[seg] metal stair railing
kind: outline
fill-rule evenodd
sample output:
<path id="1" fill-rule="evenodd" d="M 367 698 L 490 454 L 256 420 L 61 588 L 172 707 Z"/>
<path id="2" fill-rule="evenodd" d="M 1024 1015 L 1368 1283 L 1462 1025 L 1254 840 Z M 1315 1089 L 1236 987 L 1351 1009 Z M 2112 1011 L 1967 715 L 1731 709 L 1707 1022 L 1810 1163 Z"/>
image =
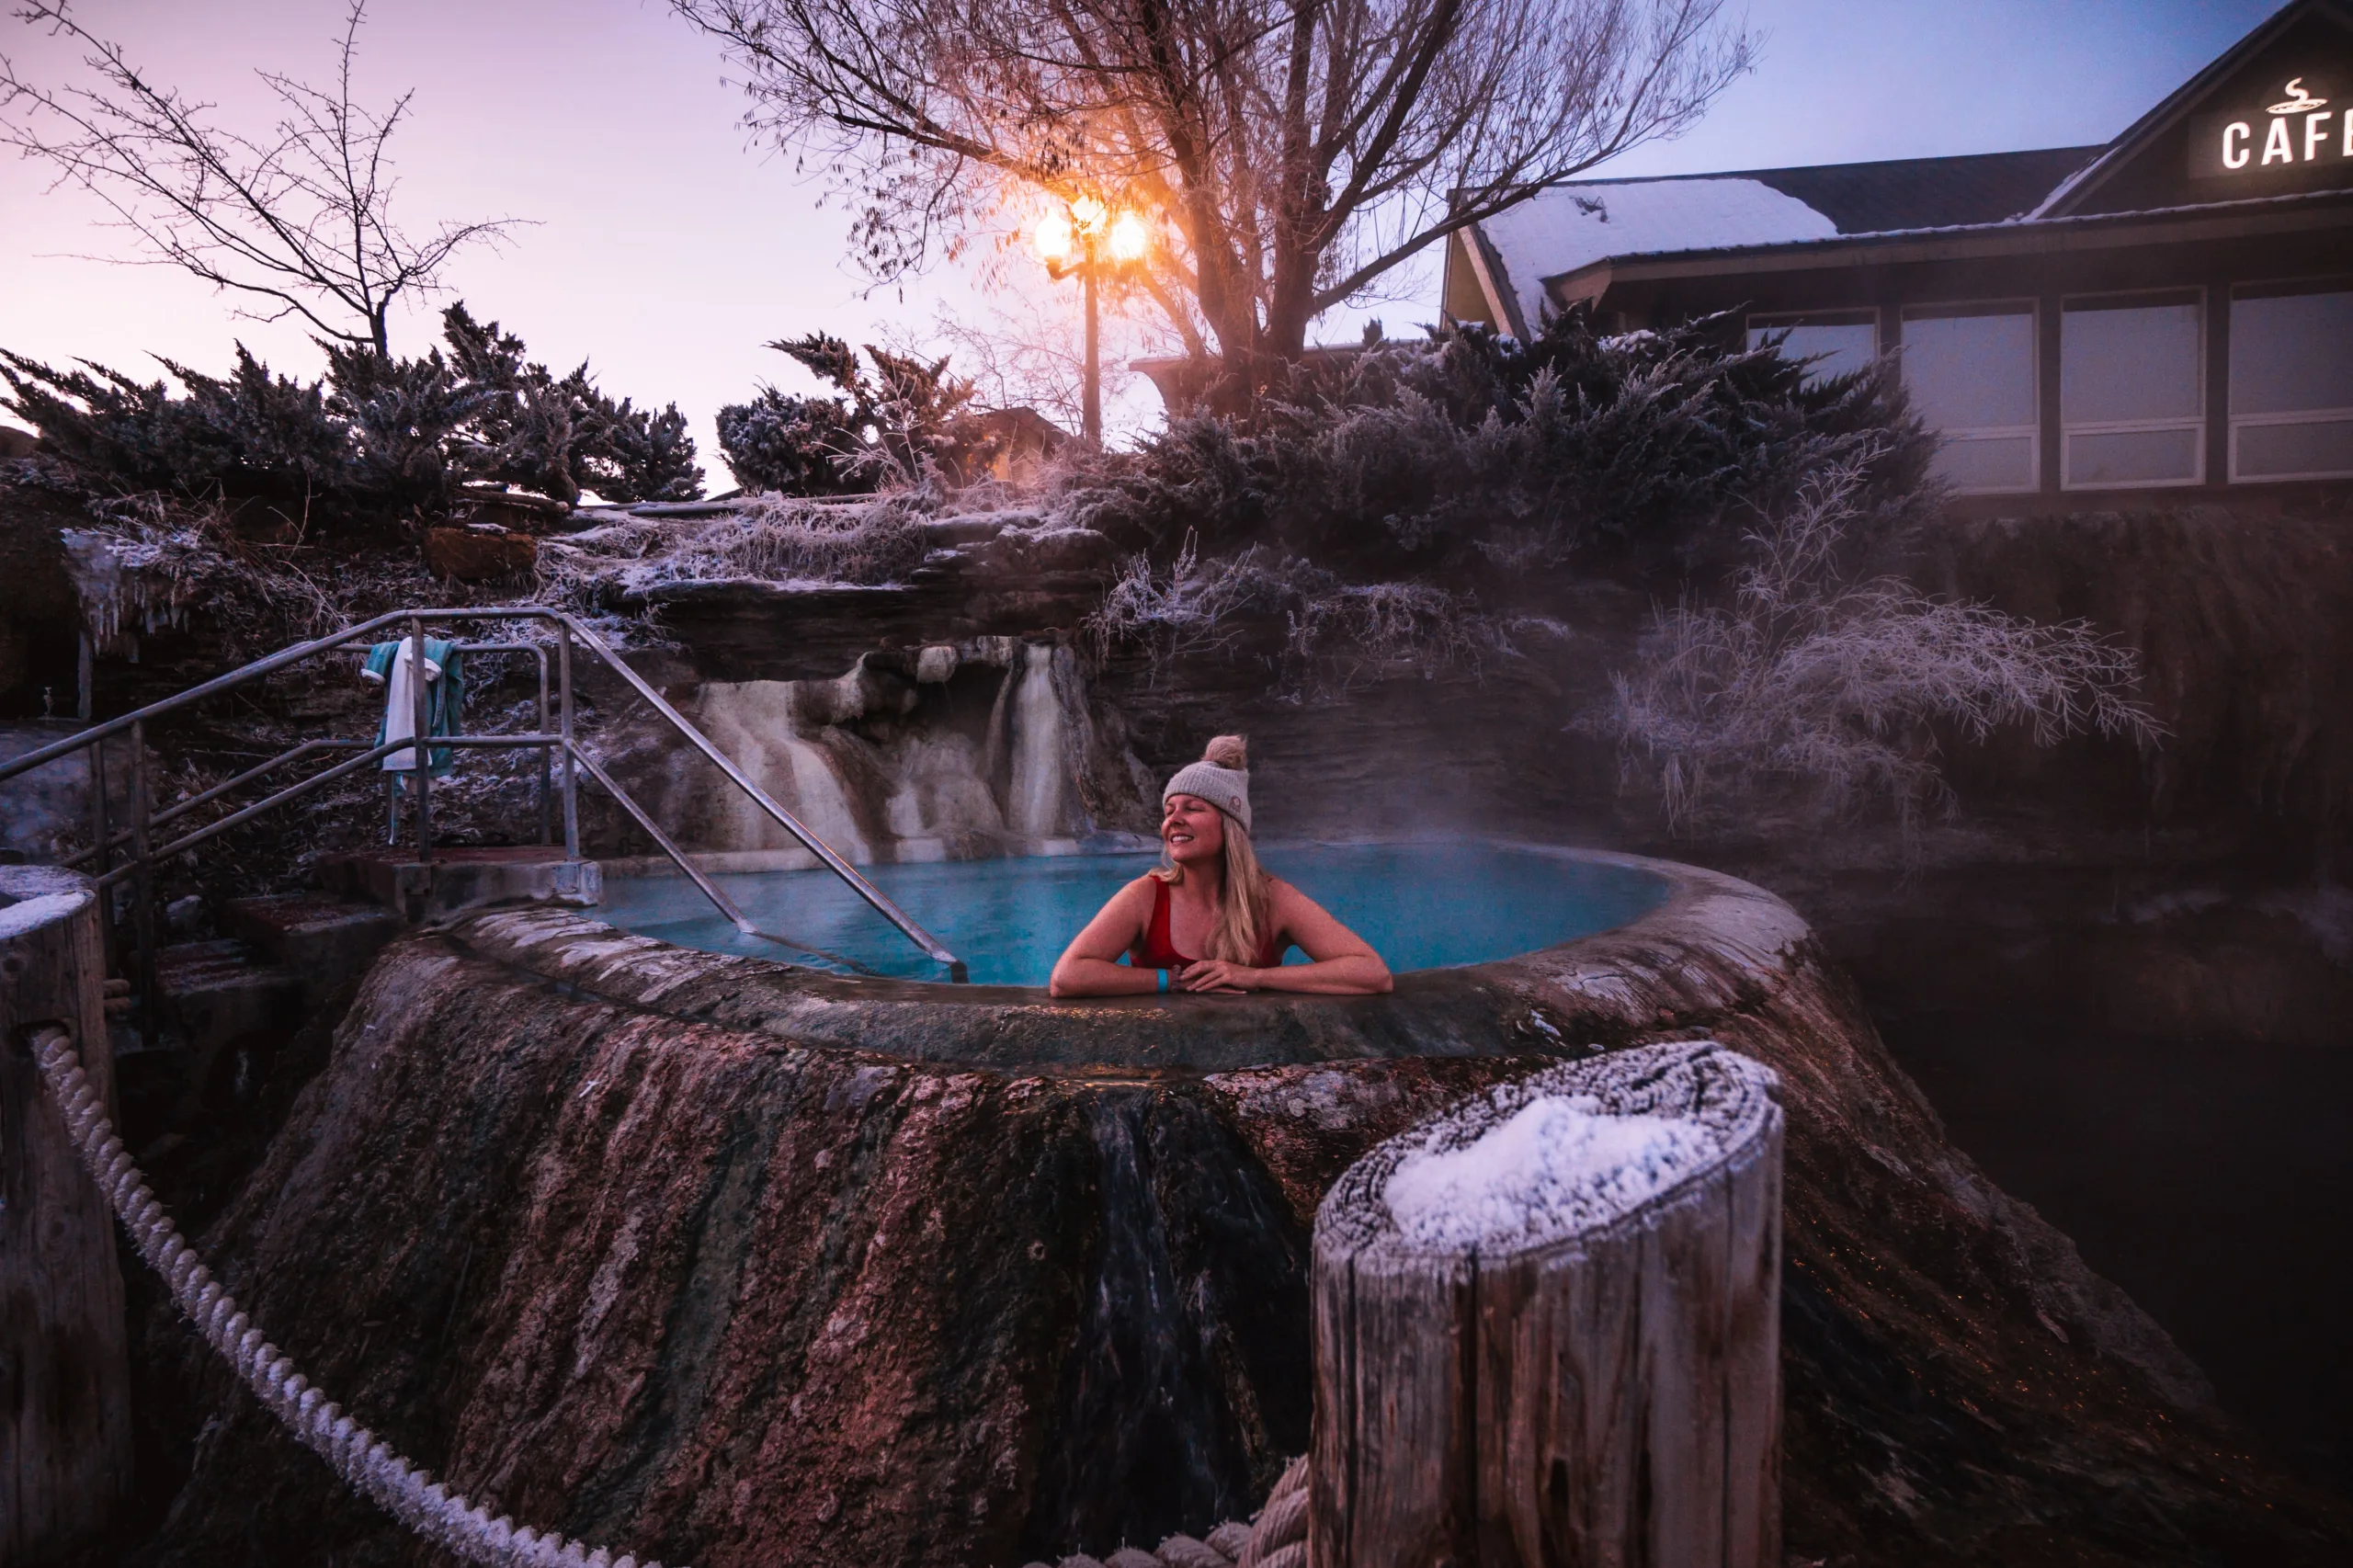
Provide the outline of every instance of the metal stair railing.
<path id="1" fill-rule="evenodd" d="M 602 661 L 676 733 L 712 763 L 728 780 L 958 983 L 969 980 L 967 966 L 763 790 L 587 627 L 566 612 L 547 607 L 514 606 L 450 609 L 399 609 L 267 656 L 161 700 L 0 764 L 0 782 L 84 750 L 90 752 L 91 845 L 66 860 L 68 867 L 96 861 L 95 878 L 101 890 L 132 879 L 143 1028 L 152 1044 L 154 1013 L 153 880 L 154 865 L 395 754 L 408 753 L 418 860 L 432 861 L 431 753 L 441 748 L 537 748 L 540 754 L 541 842 L 551 841 L 550 757 L 556 757 L 565 860 L 580 860 L 576 773 L 584 771 L 608 792 L 738 931 L 749 937 L 847 963 L 851 961 L 758 928 L 618 781 L 580 747 L 574 733 L 573 649 L 575 642 Z M 424 667 L 426 626 L 483 620 L 541 623 L 554 631 L 556 725 L 551 732 L 546 649 L 536 642 L 460 644 L 468 653 L 532 652 L 540 657 L 539 729 L 529 733 L 430 735 L 427 681 L 411 681 L 415 705 L 411 735 L 375 744 L 357 740 L 311 739 L 158 812 L 149 800 L 144 727 L 151 722 L 297 664 L 397 629 L 416 670 Z M 304 756 L 351 749 L 357 755 L 159 846 L 153 832 Z M 119 834 L 109 824 L 104 743 L 126 735 L 130 747 L 129 822 Z"/>

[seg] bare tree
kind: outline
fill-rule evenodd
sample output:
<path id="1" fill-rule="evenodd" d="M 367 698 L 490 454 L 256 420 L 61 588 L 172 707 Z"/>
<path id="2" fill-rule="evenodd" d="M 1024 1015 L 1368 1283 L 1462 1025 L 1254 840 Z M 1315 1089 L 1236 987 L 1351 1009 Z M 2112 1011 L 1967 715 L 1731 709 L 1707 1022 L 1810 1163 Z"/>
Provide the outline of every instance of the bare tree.
<path id="1" fill-rule="evenodd" d="M 34 0 L 13 12 L 17 19 L 82 43 L 93 85 L 53 87 L 28 81 L 7 57 L 0 55 L 0 142 L 54 166 L 61 183 L 81 186 L 105 203 L 154 263 L 176 266 L 240 298 L 242 313 L 265 322 L 298 316 L 329 339 L 389 356 L 388 314 L 401 295 L 433 291 L 450 256 L 470 244 L 497 241 L 516 220 L 441 224 L 424 240 L 412 239 L 391 216 L 396 186 L 386 148 L 408 112 L 412 91 L 380 114 L 353 101 L 353 70 L 365 0 L 352 0 L 339 42 L 335 85 L 324 91 L 277 73 L 257 72 L 281 116 L 265 138 L 252 139 L 213 123 L 214 107 L 157 84 L 131 63 L 122 45 L 98 38 L 74 17 L 68 0 Z"/>
<path id="2" fill-rule="evenodd" d="M 1723 0 L 671 0 L 680 13 L 720 39 L 745 74 L 756 128 L 816 157 L 858 204 L 862 260 L 880 278 L 898 275 L 1030 191 L 1140 209 L 1158 219 L 1166 240 L 1144 281 L 1195 355 L 1222 357 L 1229 383 L 1254 384 L 1302 352 L 1309 324 L 1441 238 L 1633 146 L 1686 129 L 1751 61 L 1754 40 L 1722 21 Z"/>
<path id="3" fill-rule="evenodd" d="M 975 386 L 977 405 L 985 408 L 1028 407 L 1071 431 L 1083 423 L 1085 367 L 1083 328 L 1064 301 L 1014 289 L 983 316 L 960 316 L 940 305 L 927 328 L 904 328 L 892 338 L 892 347 L 908 355 L 951 350 L 958 370 Z M 1107 401 L 1114 401 L 1142 377 L 1126 364 L 1132 354 L 1159 351 L 1160 336 L 1137 330 L 1138 324 L 1115 314 L 1106 324 L 1101 385 Z"/>

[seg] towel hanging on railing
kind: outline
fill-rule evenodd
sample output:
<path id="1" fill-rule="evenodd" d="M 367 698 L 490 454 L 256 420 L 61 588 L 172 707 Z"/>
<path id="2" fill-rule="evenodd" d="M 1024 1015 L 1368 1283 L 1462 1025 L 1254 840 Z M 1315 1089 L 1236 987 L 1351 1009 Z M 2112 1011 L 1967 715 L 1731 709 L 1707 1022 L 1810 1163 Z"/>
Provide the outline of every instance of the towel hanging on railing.
<path id="1" fill-rule="evenodd" d="M 361 676 L 388 686 L 386 712 L 380 725 L 376 744 L 411 739 L 415 733 L 415 699 L 411 683 L 412 644 L 405 639 L 371 645 Z M 461 649 L 450 640 L 425 639 L 425 677 L 427 684 L 427 737 L 460 734 L 464 686 Z M 437 777 L 448 774 L 453 765 L 455 747 L 429 746 L 428 771 Z M 381 765 L 385 771 L 410 772 L 415 767 L 414 746 L 388 755 Z"/>

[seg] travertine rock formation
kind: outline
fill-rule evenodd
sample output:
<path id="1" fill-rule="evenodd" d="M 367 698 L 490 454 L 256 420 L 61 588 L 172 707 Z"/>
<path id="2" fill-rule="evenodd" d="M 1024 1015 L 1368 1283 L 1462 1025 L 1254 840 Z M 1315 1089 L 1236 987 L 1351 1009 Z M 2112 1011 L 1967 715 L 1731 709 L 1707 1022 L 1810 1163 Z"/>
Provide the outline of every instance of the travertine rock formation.
<path id="1" fill-rule="evenodd" d="M 1071 1006 L 1024 992 L 842 980 L 665 947 L 563 912 L 494 913 L 399 942 L 381 960 L 272 1153 L 206 1246 L 257 1320 L 331 1392 L 413 1456 L 517 1517 L 704 1568 L 758 1563 L 1010 1564 L 1201 1532 L 1252 1507 L 1307 1436 L 1306 1236 L 1314 1204 L 1343 1166 L 1374 1142 L 1474 1087 L 1597 1048 L 1699 1031 L 1768 1062 L 1782 1078 L 1788 1119 L 1786 1513 L 1791 1551 L 1853 1563 L 2329 1562 L 2348 1521 L 2245 1458 L 2165 1334 L 1955 1150 L 1788 906 L 1741 882 L 1688 871 L 1673 901 L 1629 927 L 1517 960 L 1404 977 L 1393 997 L 1332 1002 L 1183 997 Z M 416 1561 L 417 1553 L 240 1399 L 230 1399 L 156 1551 L 159 1561 Z"/>

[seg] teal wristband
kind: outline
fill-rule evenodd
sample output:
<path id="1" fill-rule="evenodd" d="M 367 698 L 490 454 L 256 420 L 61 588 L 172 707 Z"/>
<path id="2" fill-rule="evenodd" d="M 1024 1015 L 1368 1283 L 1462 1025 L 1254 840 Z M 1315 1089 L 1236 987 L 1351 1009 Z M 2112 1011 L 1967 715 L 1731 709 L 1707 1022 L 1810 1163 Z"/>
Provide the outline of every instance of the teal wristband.
<path id="1" fill-rule="evenodd" d="M 1157 990 L 1160 994 L 1168 994 L 1171 989 L 1171 975 L 1169 971 L 1165 969 L 1157 970 L 1158 981 Z"/>

